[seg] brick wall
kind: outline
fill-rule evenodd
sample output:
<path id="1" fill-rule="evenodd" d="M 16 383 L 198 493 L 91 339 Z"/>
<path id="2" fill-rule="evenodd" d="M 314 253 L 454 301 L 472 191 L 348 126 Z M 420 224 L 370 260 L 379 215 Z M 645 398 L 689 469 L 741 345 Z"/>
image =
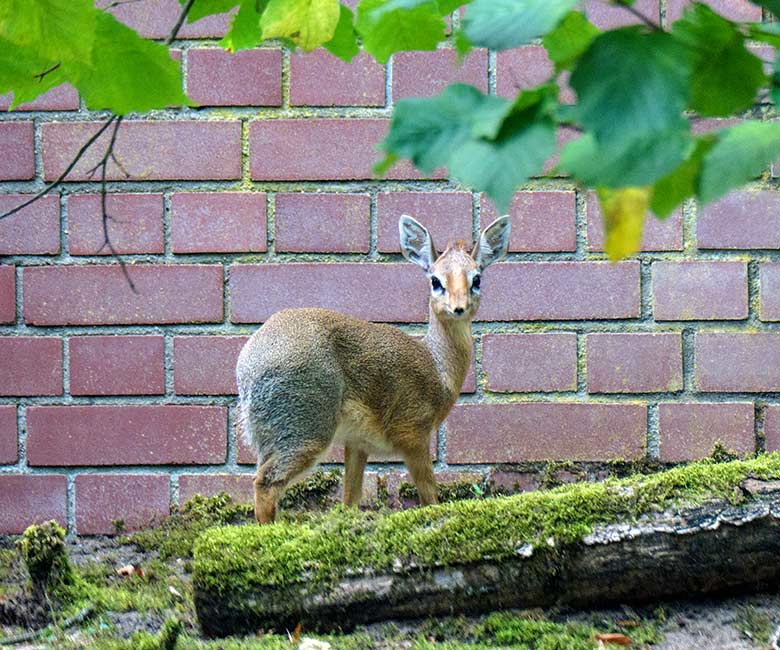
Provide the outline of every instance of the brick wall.
<path id="1" fill-rule="evenodd" d="M 473 236 L 496 215 L 491 203 L 438 175 L 424 179 L 408 165 L 398 165 L 385 180 L 373 180 L 371 169 L 395 99 L 437 92 L 447 81 L 462 80 L 503 95 L 539 82 L 551 72 L 541 47 L 533 45 L 497 55 L 476 50 L 456 69 L 452 50 L 398 54 L 386 68 L 361 55 L 349 66 L 320 51 L 302 58 L 272 47 L 230 55 L 213 46 L 228 22 L 217 16 L 186 27 L 177 45 L 189 95 L 204 108 L 162 112 L 126 120 L 119 133 L 118 156 L 130 176 L 109 168 L 112 241 L 127 260 L 139 294 L 132 293 L 118 268 L 101 248 L 98 187 L 88 172 L 100 150 L 86 157 L 59 191 L 0 224 L 0 532 L 17 532 L 33 521 L 54 517 L 80 533 L 111 532 L 115 518 L 131 529 L 164 516 L 170 505 L 193 494 L 226 489 L 245 500 L 251 495 L 252 456 L 234 436 L 234 363 L 244 339 L 267 317 L 286 306 L 323 306 L 398 325 L 411 334 L 424 333 L 427 286 L 422 274 L 399 255 L 396 219 L 405 211 L 428 225 L 440 246 L 449 238 Z M 503 485 L 533 487 L 546 459 L 579 460 L 590 474 L 611 459 L 682 461 L 708 454 L 717 440 L 740 452 L 780 447 L 780 196 L 770 180 L 739 191 L 705 209 L 689 204 L 663 222 L 649 221 L 639 256 L 614 265 L 605 261 L 597 202 L 562 178 L 532 182 L 515 196 L 510 259 L 486 273 L 479 321 L 475 323 L 475 361 L 459 404 L 433 442 L 437 471 L 445 480 L 490 476 Z M 102 117 L 82 111 L 75 91 L 62 86 L 17 111 L 0 115 L 0 210 L 9 209 L 59 174 Z M 163 37 L 176 17 L 177 0 L 149 0 L 117 6 L 115 13 L 147 36 Z M 378 475 L 388 475 L 391 492 L 404 477 L 402 466 L 386 458 L 370 466 L 369 491 L 376 490 Z M 605 28 L 626 22 L 627 13 L 589 3 L 591 18 Z M 642 0 L 636 6 L 655 16 L 679 13 L 681 2 Z M 748 2 L 725 2 L 721 8 L 742 19 L 761 18 Z"/>

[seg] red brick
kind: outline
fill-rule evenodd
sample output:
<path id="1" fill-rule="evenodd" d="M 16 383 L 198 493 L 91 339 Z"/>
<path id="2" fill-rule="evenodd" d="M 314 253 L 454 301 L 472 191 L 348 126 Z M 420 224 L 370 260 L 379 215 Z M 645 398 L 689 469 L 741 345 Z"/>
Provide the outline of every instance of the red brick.
<path id="1" fill-rule="evenodd" d="M 368 252 L 370 244 L 370 197 L 365 194 L 296 194 L 277 194 L 275 201 L 275 243 L 277 251 L 295 252 Z"/>
<path id="2" fill-rule="evenodd" d="M 587 385 L 589 393 L 625 393 L 670 392 L 683 390 L 682 367 L 682 342 L 680 333 L 589 333 L 586 340 L 587 358 Z"/>
<path id="3" fill-rule="evenodd" d="M 543 333 L 539 334 L 495 335 L 485 335 L 483 341 L 482 366 L 487 375 L 487 390 L 502 392 L 567 391 L 576 390 L 577 380 L 577 336 L 573 333 Z"/>
<path id="4" fill-rule="evenodd" d="M 60 217 L 59 198 L 55 196 L 45 196 L 11 216 L 0 220 L 0 255 L 46 254 L 57 254 L 60 250 Z M 30 195 L 15 195 L 0 195 L 0 214 L 7 212 L 30 199 Z"/>
<path id="5" fill-rule="evenodd" d="M 226 432 L 227 408 L 220 406 L 139 405 L 102 406 L 32 406 L 27 408 L 27 447 L 28 463 L 32 466 L 149 465 L 172 464 L 216 464 L 226 462 Z"/>
<path id="6" fill-rule="evenodd" d="M 548 81 L 553 76 L 554 67 L 548 56 L 545 48 L 539 45 L 528 45 L 519 48 L 497 52 L 496 65 L 496 93 L 501 97 L 514 98 L 520 90 L 530 89 Z M 569 73 L 565 70 L 557 80 L 561 90 L 559 99 L 563 103 L 575 103 L 576 95 L 568 84 Z"/>
<path id="7" fill-rule="evenodd" d="M 760 22 L 762 18 L 761 7 L 747 0 L 706 0 L 702 3 L 709 6 L 716 12 L 731 20 L 741 22 Z M 690 0 L 667 0 L 667 24 L 679 19 L 682 16 L 684 9 L 692 4 Z"/>
<path id="8" fill-rule="evenodd" d="M 612 6 L 599 0 L 588 0 L 585 4 L 585 13 L 589 20 L 602 30 L 611 29 L 641 23 L 640 19 L 631 13 L 623 7 Z M 632 6 L 657 25 L 660 25 L 660 15 L 659 0 L 637 0 Z"/>
<path id="9" fill-rule="evenodd" d="M 680 207 L 662 221 L 652 214 L 648 214 L 645 219 L 640 250 L 649 251 L 683 250 L 682 212 Z M 604 251 L 605 237 L 603 219 L 598 200 L 594 192 L 589 192 L 586 199 L 587 209 L 587 225 L 588 247 L 589 251 Z"/>
<path id="10" fill-rule="evenodd" d="M 762 321 L 780 321 L 780 263 L 774 263 L 762 263 L 760 266 L 760 312 L 759 316 Z"/>
<path id="11" fill-rule="evenodd" d="M 166 38 L 170 33 L 182 10 L 180 3 L 176 0 L 144 0 L 144 2 L 125 2 L 112 7 L 108 10 L 112 15 L 138 32 L 144 37 L 156 39 Z M 192 23 L 187 22 L 183 23 L 176 38 L 210 38 L 223 36 L 228 30 L 230 23 L 230 14 L 226 13 L 206 17 Z M 100 8 L 113 4 L 115 0 L 96 0 L 95 5 Z"/>
<path id="12" fill-rule="evenodd" d="M 31 475 L 0 475 L 0 534 L 21 534 L 28 526 L 55 519 L 60 525 L 65 526 L 66 520 L 66 477 L 61 475 Z"/>
<path id="13" fill-rule="evenodd" d="M 262 252 L 266 251 L 266 197 L 265 193 L 213 192 L 175 193 L 171 200 L 171 212 L 172 248 L 174 253 L 195 253 Z"/>
<path id="14" fill-rule="evenodd" d="M 21 104 L 14 109 L 16 111 L 44 111 L 67 110 L 79 110 L 79 95 L 75 88 L 68 83 L 64 83 L 47 91 L 31 101 Z M 13 97 L 13 93 L 8 93 L 4 95 L 0 95 L 0 109 L 5 111 L 9 109 Z"/>
<path id="15" fill-rule="evenodd" d="M 400 252 L 398 222 L 402 213 L 411 216 L 428 228 L 439 251 L 443 251 L 448 243 L 457 240 L 472 241 L 472 201 L 471 194 L 467 192 L 382 192 L 377 195 L 377 247 L 380 252 Z"/>
<path id="16" fill-rule="evenodd" d="M 512 227 L 510 237 L 509 250 L 513 252 L 559 252 L 576 250 L 576 203 L 574 191 L 521 191 L 514 195 L 508 212 L 511 217 Z M 481 201 L 481 228 L 485 227 L 498 216 L 494 204 L 483 195 Z"/>
<path id="17" fill-rule="evenodd" d="M 17 410 L 15 405 L 2 405 L 0 408 L 0 465 L 16 463 L 18 459 L 17 418 Z"/>
<path id="18" fill-rule="evenodd" d="M 328 106 L 385 106 L 385 69 L 368 54 L 362 51 L 349 63 L 342 61 L 323 49 L 319 49 L 304 55 L 292 55 L 290 61 L 290 105 Z"/>
<path id="19" fill-rule="evenodd" d="M 5 336 L 0 338 L 0 375 L 4 379 L 0 384 L 0 395 L 15 396 L 44 395 L 59 395 L 63 394 L 62 359 L 62 340 L 57 337 Z"/>
<path id="20" fill-rule="evenodd" d="M 765 410 L 765 422 L 764 429 L 766 440 L 766 450 L 769 452 L 776 452 L 780 451 L 780 407 L 773 405 L 768 405 Z"/>
<path id="21" fill-rule="evenodd" d="M 170 501 L 169 478 L 167 474 L 85 474 L 76 477 L 75 482 L 76 505 L 75 509 L 76 527 L 79 535 L 111 534 L 126 531 L 131 532 L 159 523 L 170 514 Z M 116 522 L 122 521 L 121 530 L 117 530 Z"/>
<path id="22" fill-rule="evenodd" d="M 644 456 L 646 425 L 646 407 L 638 404 L 601 404 L 536 402 L 504 404 L 473 404 L 456 406 L 447 420 L 447 462 L 456 464 L 475 463 L 519 462 L 551 459 L 584 460 L 635 459 Z"/>
<path id="23" fill-rule="evenodd" d="M 235 503 L 254 503 L 253 474 L 192 474 L 190 475 L 180 475 L 179 480 L 179 500 L 180 506 L 196 495 L 211 496 L 224 492 L 230 495 Z"/>
<path id="24" fill-rule="evenodd" d="M 161 194 L 113 194 L 106 197 L 106 211 L 109 216 L 108 231 L 111 242 L 115 250 L 121 254 L 143 253 L 160 254 L 164 253 L 163 228 L 163 198 Z M 109 247 L 104 245 L 104 236 L 102 219 L 101 196 L 96 194 L 70 195 L 68 199 L 68 220 L 69 234 L 68 243 L 70 255 L 111 255 Z"/>
<path id="25" fill-rule="evenodd" d="M 107 179 L 114 180 L 227 180 L 241 178 L 241 126 L 239 121 L 202 121 L 124 121 L 119 129 L 114 153 L 129 177 L 114 163 L 108 164 Z M 45 180 L 54 180 L 64 171 L 78 150 L 101 127 L 99 122 L 55 122 L 41 125 L 44 176 Z M 99 161 L 107 146 L 113 130 L 110 126 L 92 146 L 68 176 L 68 180 L 96 180 L 88 173 Z"/>
<path id="26" fill-rule="evenodd" d="M 69 341 L 70 359 L 70 391 L 72 395 L 152 395 L 165 393 L 164 353 L 164 340 L 162 336 L 109 336 L 87 336 L 71 337 Z"/>
<path id="27" fill-rule="evenodd" d="M 718 201 L 699 207 L 697 226 L 697 239 L 698 247 L 704 249 L 780 249 L 780 193 L 772 191 L 734 191 Z"/>
<path id="28" fill-rule="evenodd" d="M 515 493 L 538 490 L 540 486 L 539 474 L 528 472 L 522 472 L 510 469 L 505 470 L 493 468 L 489 473 L 488 482 L 495 489 L 497 489 L 503 493 Z"/>
<path id="29" fill-rule="evenodd" d="M 660 404 L 658 414 L 659 419 L 660 459 L 665 462 L 678 462 L 703 458 L 710 455 L 716 443 L 720 442 L 728 449 L 741 454 L 749 453 L 755 451 L 754 416 L 754 408 L 751 402 L 745 403 L 672 403 Z"/>
<path id="30" fill-rule="evenodd" d="M 691 121 L 691 131 L 693 135 L 702 135 L 719 131 L 743 122 L 742 118 L 698 118 Z"/>
<path id="31" fill-rule="evenodd" d="M 421 270 L 410 264 L 323 264 L 311 263 L 289 264 L 233 265 L 230 271 L 231 321 L 239 323 L 262 322 L 281 309 L 295 307 L 319 307 L 333 309 L 367 320 L 409 322 L 425 321 L 427 314 L 427 280 Z"/>
<path id="32" fill-rule="evenodd" d="M 635 318 L 640 314 L 639 279 L 639 263 L 632 261 L 613 264 L 602 262 L 546 262 L 500 263 L 489 268 L 483 277 L 481 305 L 476 320 L 575 320 Z"/>
<path id="33" fill-rule="evenodd" d="M 174 338 L 174 391 L 179 394 L 237 394 L 235 370 L 238 356 L 248 337 L 244 336 L 182 336 Z"/>
<path id="34" fill-rule="evenodd" d="M 475 86 L 485 93 L 487 92 L 487 51 L 482 49 L 472 50 L 460 63 L 458 53 L 453 49 L 440 49 L 431 51 L 397 52 L 393 58 L 393 98 L 396 102 L 400 98 L 439 95 L 449 83 L 465 83 Z"/>
<path id="35" fill-rule="evenodd" d="M 737 320 L 746 318 L 748 314 L 747 268 L 745 262 L 715 261 L 671 262 L 657 261 L 652 264 L 653 304 L 654 320 Z"/>
<path id="36" fill-rule="evenodd" d="M 70 325 L 103 324 L 221 322 L 223 318 L 222 287 L 222 267 L 218 265 L 179 265 L 175 266 L 147 265 L 129 266 L 128 272 L 138 291 L 134 294 L 117 264 L 92 266 L 26 267 L 23 272 L 24 292 L 24 317 L 26 323 L 37 325 Z"/>
<path id="37" fill-rule="evenodd" d="M 357 180 L 374 178 L 373 165 L 382 158 L 376 147 L 385 136 L 390 122 L 385 119 L 331 118 L 298 118 L 290 119 L 256 120 L 250 124 L 250 173 L 253 180 Z M 406 161 L 395 166 L 387 173 L 386 178 L 397 179 L 420 179 L 420 174 Z"/>
<path id="38" fill-rule="evenodd" d="M 0 151 L 4 152 L 0 160 L 0 180 L 25 180 L 32 179 L 35 175 L 34 146 L 34 128 L 32 122 L 0 122 Z"/>
<path id="39" fill-rule="evenodd" d="M 704 392 L 767 392 L 780 390 L 780 333 L 747 333 L 697 332 L 695 339 L 695 373 L 697 389 Z"/>
<path id="40" fill-rule="evenodd" d="M 0 265 L 0 323 L 11 323 L 15 322 L 16 316 L 15 291 L 16 286 L 15 277 L 15 266 L 9 265 Z"/>
<path id="41" fill-rule="evenodd" d="M 280 49 L 256 49 L 240 51 L 232 54 L 220 48 L 191 48 L 187 54 L 187 94 L 197 104 L 203 106 L 281 106 L 282 101 L 281 84 L 281 74 L 282 58 Z"/>

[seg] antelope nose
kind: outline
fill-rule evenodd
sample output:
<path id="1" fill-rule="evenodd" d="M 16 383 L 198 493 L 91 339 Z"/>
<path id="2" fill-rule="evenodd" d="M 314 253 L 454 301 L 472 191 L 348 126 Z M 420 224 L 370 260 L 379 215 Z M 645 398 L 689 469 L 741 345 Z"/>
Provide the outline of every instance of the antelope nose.
<path id="1" fill-rule="evenodd" d="M 464 308 L 460 307 L 456 307 L 454 310 L 454 312 L 456 315 L 460 315 L 464 313 Z"/>

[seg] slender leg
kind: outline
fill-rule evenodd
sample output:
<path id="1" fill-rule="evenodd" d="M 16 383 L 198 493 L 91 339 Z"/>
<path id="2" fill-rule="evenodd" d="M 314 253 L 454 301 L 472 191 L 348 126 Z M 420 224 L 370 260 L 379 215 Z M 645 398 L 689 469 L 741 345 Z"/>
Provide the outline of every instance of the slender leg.
<path id="1" fill-rule="evenodd" d="M 438 491 L 432 467 L 432 460 L 427 445 L 404 453 L 404 460 L 409 470 L 419 495 L 420 504 L 424 506 L 438 503 Z"/>
<path id="2" fill-rule="evenodd" d="M 345 448 L 345 467 L 343 496 L 344 504 L 351 507 L 357 507 L 361 501 L 362 495 L 362 487 L 364 471 L 367 460 L 367 454 L 363 451 L 347 445 Z"/>
<path id="3" fill-rule="evenodd" d="M 258 524 L 272 523 L 275 519 L 277 498 L 265 484 L 264 480 L 266 475 L 274 460 L 272 455 L 263 464 L 258 467 L 254 480 L 255 510 L 255 517 Z"/>

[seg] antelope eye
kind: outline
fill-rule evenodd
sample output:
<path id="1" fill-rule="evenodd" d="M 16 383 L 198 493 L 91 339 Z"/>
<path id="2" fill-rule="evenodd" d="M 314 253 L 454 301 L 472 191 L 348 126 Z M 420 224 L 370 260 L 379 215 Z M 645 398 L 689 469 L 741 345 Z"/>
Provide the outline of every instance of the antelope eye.
<path id="1" fill-rule="evenodd" d="M 431 283 L 432 289 L 436 292 L 444 292 L 444 288 L 439 279 L 435 276 L 431 276 Z"/>
<path id="2" fill-rule="evenodd" d="M 475 291 L 477 291 L 480 289 L 481 277 L 480 275 L 475 275 L 472 280 L 471 289 Z"/>

